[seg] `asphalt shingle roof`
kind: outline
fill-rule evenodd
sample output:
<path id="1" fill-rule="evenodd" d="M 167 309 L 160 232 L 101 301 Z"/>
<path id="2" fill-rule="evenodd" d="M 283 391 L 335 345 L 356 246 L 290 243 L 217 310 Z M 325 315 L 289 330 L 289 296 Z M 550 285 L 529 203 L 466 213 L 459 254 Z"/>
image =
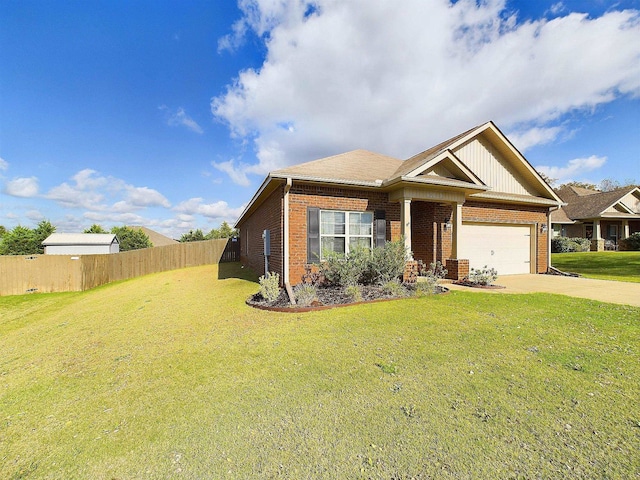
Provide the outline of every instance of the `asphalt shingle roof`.
<path id="1" fill-rule="evenodd" d="M 390 178 L 397 169 L 403 163 L 400 159 L 360 149 L 329 157 L 296 165 L 272 172 L 273 176 L 290 176 L 340 181 L 361 182 L 373 182 Z"/>
<path id="2" fill-rule="evenodd" d="M 604 211 L 619 201 L 626 195 L 636 188 L 635 186 L 626 187 L 608 192 L 599 192 L 582 188 L 570 186 L 564 186 L 556 190 L 557 195 L 568 204 L 562 208 L 570 219 L 577 219 L 596 218 L 601 216 Z"/>

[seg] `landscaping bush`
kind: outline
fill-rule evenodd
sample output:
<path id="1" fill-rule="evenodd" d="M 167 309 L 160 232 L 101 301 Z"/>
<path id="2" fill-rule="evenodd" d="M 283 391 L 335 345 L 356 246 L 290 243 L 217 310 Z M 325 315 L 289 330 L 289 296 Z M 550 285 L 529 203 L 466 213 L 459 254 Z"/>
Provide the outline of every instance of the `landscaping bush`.
<path id="1" fill-rule="evenodd" d="M 391 242 L 386 242 L 383 247 L 378 247 L 373 249 L 369 268 L 369 282 L 375 284 L 383 285 L 402 276 L 404 269 L 407 256 L 407 250 L 403 239 Z"/>
<path id="2" fill-rule="evenodd" d="M 577 238 L 561 237 L 555 237 L 551 239 L 551 249 L 552 253 L 586 252 L 590 250 L 591 241 L 586 238 L 575 237 Z"/>
<path id="3" fill-rule="evenodd" d="M 423 276 L 420 280 L 415 283 L 414 288 L 414 292 L 415 296 L 420 297 L 427 295 L 431 295 L 438 292 L 438 279 L 433 276 Z"/>
<path id="4" fill-rule="evenodd" d="M 384 293 L 396 297 L 402 297 L 407 295 L 407 290 L 401 282 L 396 278 L 384 284 L 382 288 Z"/>
<path id="5" fill-rule="evenodd" d="M 308 306 L 317 300 L 317 293 L 316 289 L 313 285 L 307 284 L 301 284 L 296 287 L 294 291 L 296 302 L 299 306 Z"/>
<path id="6" fill-rule="evenodd" d="M 369 268 L 371 254 L 369 250 L 365 248 L 356 248 L 346 255 L 334 252 L 324 252 L 325 259 L 320 265 L 320 270 L 327 283 L 333 285 L 352 286 L 363 282 L 365 275 Z"/>
<path id="7" fill-rule="evenodd" d="M 352 302 L 359 302 L 363 300 L 361 288 L 357 285 L 348 285 L 345 290 L 345 294 L 349 297 Z"/>
<path id="8" fill-rule="evenodd" d="M 493 268 L 488 268 L 486 264 L 482 269 L 476 269 L 472 268 L 468 278 L 471 283 L 479 285 L 488 286 L 493 284 L 498 276 L 497 271 Z"/>
<path id="9" fill-rule="evenodd" d="M 372 284 L 383 285 L 402 276 L 404 269 L 407 253 L 403 239 L 392 242 L 388 242 L 382 247 L 377 247 L 372 250 L 365 248 L 356 248 L 346 255 L 334 252 L 324 252 L 324 260 L 320 265 L 320 272 L 328 284 L 333 285 L 349 286 L 361 284 L 367 285 Z"/>
<path id="10" fill-rule="evenodd" d="M 278 297 L 280 293 L 279 282 L 280 284 L 280 278 L 278 273 L 272 272 L 266 275 L 259 278 L 260 289 L 260 293 L 264 299 L 270 302 L 274 302 Z"/>
<path id="11" fill-rule="evenodd" d="M 632 233 L 629 237 L 620 240 L 619 245 L 619 250 L 630 251 L 640 251 L 640 232 Z"/>
<path id="12" fill-rule="evenodd" d="M 433 277 L 436 281 L 445 278 L 448 272 L 444 265 L 439 261 L 434 262 L 430 263 L 428 267 L 421 261 L 418 261 L 418 275 L 422 277 Z"/>

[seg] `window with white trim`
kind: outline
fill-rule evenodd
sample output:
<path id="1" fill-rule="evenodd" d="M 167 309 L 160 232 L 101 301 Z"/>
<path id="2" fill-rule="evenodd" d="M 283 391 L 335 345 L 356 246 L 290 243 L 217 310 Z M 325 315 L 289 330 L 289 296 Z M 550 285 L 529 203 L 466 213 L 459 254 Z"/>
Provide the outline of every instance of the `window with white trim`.
<path id="1" fill-rule="evenodd" d="M 369 212 L 360 212 L 338 211 L 320 210 L 320 252 L 331 251 L 345 254 L 354 248 L 361 247 L 372 248 L 373 242 L 373 213 Z"/>

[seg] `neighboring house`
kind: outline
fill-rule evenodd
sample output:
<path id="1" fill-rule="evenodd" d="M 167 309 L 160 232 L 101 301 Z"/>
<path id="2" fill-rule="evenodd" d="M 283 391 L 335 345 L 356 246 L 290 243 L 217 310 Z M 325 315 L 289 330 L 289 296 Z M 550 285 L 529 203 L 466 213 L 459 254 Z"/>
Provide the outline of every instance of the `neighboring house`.
<path id="1" fill-rule="evenodd" d="M 128 228 L 135 230 L 142 230 L 142 232 L 148 236 L 151 243 L 154 247 L 170 245 L 181 243 L 176 240 L 170 238 L 146 227 L 140 226 L 129 226 Z"/>
<path id="2" fill-rule="evenodd" d="M 494 267 L 501 274 L 546 272 L 549 264 L 549 212 L 563 203 L 536 171 L 492 122 L 487 122 L 404 161 L 361 149 L 271 172 L 235 223 L 240 232 L 241 260 L 258 272 L 265 271 L 263 232 L 268 229 L 270 240 L 269 270 L 279 273 L 284 284 L 300 284 L 306 264 L 318 263 L 326 250 L 345 252 L 357 245 L 376 246 L 402 237 L 413 257 L 427 263 L 441 261 L 448 269 L 450 278 L 463 278 L 471 268 Z"/>
<path id="3" fill-rule="evenodd" d="M 119 243 L 115 234 L 73 233 L 53 233 L 42 242 L 44 249 L 44 253 L 50 255 L 58 255 L 107 254 L 119 252 Z"/>
<path id="4" fill-rule="evenodd" d="M 551 220 L 555 236 L 575 237 L 588 238 L 592 240 L 592 250 L 602 250 L 606 248 L 617 248 L 619 240 L 627 237 L 636 232 L 640 232 L 640 189 L 634 186 L 626 187 L 607 192 L 603 192 L 567 185 L 556 190 L 557 195 L 567 204 L 551 214 Z"/>

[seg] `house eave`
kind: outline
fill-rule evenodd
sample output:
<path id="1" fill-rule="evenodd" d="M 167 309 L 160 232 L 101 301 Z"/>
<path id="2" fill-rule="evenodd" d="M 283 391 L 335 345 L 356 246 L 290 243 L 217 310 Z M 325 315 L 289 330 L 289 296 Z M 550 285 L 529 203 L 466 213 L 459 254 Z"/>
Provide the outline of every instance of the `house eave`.
<path id="1" fill-rule="evenodd" d="M 551 207 L 558 207 L 563 205 L 563 202 L 541 197 L 537 197 L 524 195 L 488 191 L 488 192 L 479 193 L 471 195 L 468 199 L 477 199 L 493 201 L 503 203 L 509 203 L 526 204 Z"/>
<path id="2" fill-rule="evenodd" d="M 443 187 L 465 192 L 468 193 L 484 192 L 490 189 L 490 187 L 470 183 L 458 180 L 441 177 L 428 178 L 426 177 L 416 177 L 402 176 L 382 182 L 382 185 L 387 188 L 395 187 L 405 185 L 419 185 L 439 187 Z"/>
<path id="3" fill-rule="evenodd" d="M 240 224 L 244 219 L 247 216 L 257 208 L 261 202 L 259 202 L 260 199 L 272 193 L 281 183 L 280 178 L 275 178 L 270 175 L 268 175 L 242 212 L 234 224 L 234 228 L 238 228 Z"/>
<path id="4" fill-rule="evenodd" d="M 319 184 L 330 186 L 335 185 L 341 185 L 370 188 L 378 188 L 382 186 L 383 182 L 382 180 L 370 181 L 351 179 L 345 179 L 313 176 L 295 175 L 288 175 L 272 174 L 272 178 L 275 178 L 285 180 L 289 178 L 294 181 L 298 181 L 310 183 Z"/>

